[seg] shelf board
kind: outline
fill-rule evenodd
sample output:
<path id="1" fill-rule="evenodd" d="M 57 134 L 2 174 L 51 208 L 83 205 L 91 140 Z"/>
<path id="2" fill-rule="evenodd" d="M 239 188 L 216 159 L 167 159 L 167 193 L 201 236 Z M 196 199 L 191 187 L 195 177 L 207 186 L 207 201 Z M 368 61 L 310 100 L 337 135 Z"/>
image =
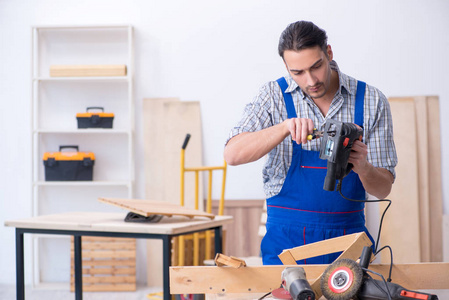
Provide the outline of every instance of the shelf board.
<path id="1" fill-rule="evenodd" d="M 102 29 L 100 30 L 106 29 L 110 30 L 119 29 L 127 29 L 131 28 L 132 25 L 126 24 L 122 24 L 106 25 L 108 24 L 102 25 L 97 25 L 91 24 L 93 25 L 70 25 L 64 26 L 54 25 L 36 26 L 32 27 L 35 29 L 42 30 L 49 30 L 60 29 L 65 30 L 69 29 L 71 30 L 96 29 Z"/>
<path id="2" fill-rule="evenodd" d="M 33 185 L 40 186 L 123 186 L 128 187 L 133 183 L 130 181 L 38 181 L 33 183 L 35 184 Z"/>
<path id="3" fill-rule="evenodd" d="M 38 129 L 33 131 L 34 133 L 41 134 L 129 134 L 132 132 L 129 130 L 105 129 L 100 129 L 93 128 L 91 129 L 70 129 L 64 130 L 42 129 Z"/>
<path id="4" fill-rule="evenodd" d="M 85 81 L 86 82 L 92 81 L 103 82 L 113 82 L 115 81 L 126 82 L 130 81 L 130 77 L 129 75 L 127 76 L 106 76 L 98 77 L 94 76 L 76 77 L 37 77 L 33 78 L 33 81 L 50 82 L 55 81 L 55 82 L 59 81 L 63 81 L 70 82 L 70 81 L 75 82 Z"/>

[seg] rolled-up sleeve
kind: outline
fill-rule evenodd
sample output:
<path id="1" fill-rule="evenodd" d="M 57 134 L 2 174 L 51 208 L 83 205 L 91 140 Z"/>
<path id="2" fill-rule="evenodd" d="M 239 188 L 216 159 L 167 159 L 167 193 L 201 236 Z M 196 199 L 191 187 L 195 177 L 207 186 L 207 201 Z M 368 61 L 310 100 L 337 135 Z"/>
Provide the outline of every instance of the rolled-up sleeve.
<path id="1" fill-rule="evenodd" d="M 273 125 L 273 120 L 271 112 L 272 110 L 272 104 L 273 100 L 272 95 L 272 91 L 268 84 L 262 87 L 257 95 L 252 102 L 247 104 L 244 109 L 242 117 L 238 123 L 231 130 L 227 140 L 225 144 L 233 137 L 241 133 L 246 132 L 254 132 L 262 129 L 267 128 Z"/>

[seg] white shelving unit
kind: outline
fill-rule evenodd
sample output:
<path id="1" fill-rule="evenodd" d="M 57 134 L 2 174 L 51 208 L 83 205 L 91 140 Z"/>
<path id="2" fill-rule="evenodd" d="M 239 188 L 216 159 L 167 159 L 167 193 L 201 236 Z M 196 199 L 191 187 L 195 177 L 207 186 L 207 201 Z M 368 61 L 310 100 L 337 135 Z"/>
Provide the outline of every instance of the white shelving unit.
<path id="1" fill-rule="evenodd" d="M 133 28 L 129 25 L 95 26 L 38 26 L 32 28 L 32 144 L 33 185 L 32 212 L 34 216 L 67 211 L 118 211 L 114 208 L 97 201 L 97 197 L 112 197 L 133 198 L 134 182 L 134 116 L 133 83 L 134 66 L 133 61 Z M 63 242 L 59 239 L 34 235 L 33 240 L 33 286 L 48 286 L 48 282 L 66 282 L 67 288 L 70 277 L 70 262 L 64 253 L 69 253 L 69 240 Z M 60 145 L 78 145 L 81 152 L 94 152 L 93 181 L 45 181 L 43 158 L 44 152 L 57 152 Z M 50 77 L 50 65 L 123 65 L 127 67 L 126 76 L 97 77 Z M 112 129 L 77 129 L 76 113 L 85 112 L 87 107 L 103 107 L 105 112 L 111 112 L 115 115 Z M 40 264 L 47 264 L 42 270 L 54 270 L 51 274 L 41 273 Z M 47 253 L 49 249 L 54 249 L 53 253 Z M 46 248 L 45 253 L 39 249 Z"/>

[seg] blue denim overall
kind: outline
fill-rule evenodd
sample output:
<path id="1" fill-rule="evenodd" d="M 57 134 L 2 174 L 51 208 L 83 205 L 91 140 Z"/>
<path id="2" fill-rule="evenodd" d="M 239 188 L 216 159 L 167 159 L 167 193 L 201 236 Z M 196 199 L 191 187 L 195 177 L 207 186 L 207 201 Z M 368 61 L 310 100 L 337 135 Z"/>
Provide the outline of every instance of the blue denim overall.
<path id="1" fill-rule="evenodd" d="M 336 191 L 331 192 L 323 190 L 323 185 L 327 170 L 327 160 L 319 159 L 319 151 L 302 150 L 302 146 L 293 141 L 293 152 L 291 164 L 282 188 L 279 194 L 267 199 L 267 220 L 266 227 L 267 231 L 261 243 L 261 250 L 264 265 L 278 265 L 283 264 L 277 256 L 284 250 L 315 242 L 348 234 L 365 231 L 374 245 L 374 241 L 365 226 L 364 203 L 346 200 Z M 342 194 L 346 197 L 359 200 L 365 199 L 365 191 L 357 174 L 352 171 L 343 179 Z M 365 83 L 359 81 L 357 87 L 354 123 L 363 126 L 363 114 Z M 288 118 L 296 118 L 296 113 L 291 94 L 284 92 L 288 86 L 283 77 L 277 80 L 283 93 L 288 115 Z M 334 253 L 298 261 L 297 264 L 328 264 L 333 262 L 341 253 Z"/>

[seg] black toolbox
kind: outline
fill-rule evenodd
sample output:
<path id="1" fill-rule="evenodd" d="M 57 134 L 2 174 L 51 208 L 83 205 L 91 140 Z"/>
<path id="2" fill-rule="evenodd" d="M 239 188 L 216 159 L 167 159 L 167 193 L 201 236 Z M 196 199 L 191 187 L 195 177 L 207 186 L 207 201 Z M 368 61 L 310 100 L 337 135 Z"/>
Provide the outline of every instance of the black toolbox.
<path id="1" fill-rule="evenodd" d="M 71 145 L 59 146 L 59 152 L 48 152 L 44 153 L 43 160 L 45 171 L 45 181 L 93 181 L 93 168 L 95 160 L 94 152 L 79 152 L 79 147 Z M 66 148 L 74 149 L 77 151 L 61 151 Z"/>
<path id="2" fill-rule="evenodd" d="M 78 129 L 91 128 L 112 128 L 113 126 L 114 113 L 105 113 L 103 107 L 87 107 L 85 113 L 77 113 L 76 116 L 78 124 Z M 101 112 L 90 112 L 90 110 L 95 110 L 101 110 Z"/>

